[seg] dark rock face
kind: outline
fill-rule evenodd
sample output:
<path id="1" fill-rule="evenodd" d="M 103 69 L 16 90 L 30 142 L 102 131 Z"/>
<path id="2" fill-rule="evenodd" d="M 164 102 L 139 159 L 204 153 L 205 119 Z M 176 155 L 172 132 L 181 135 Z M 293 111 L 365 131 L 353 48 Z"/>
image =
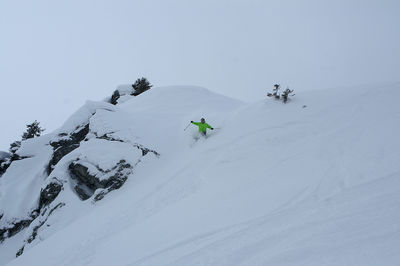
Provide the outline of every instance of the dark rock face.
<path id="1" fill-rule="evenodd" d="M 40 210 L 44 207 L 48 205 L 52 202 L 53 202 L 55 198 L 56 198 L 63 188 L 63 184 L 55 178 L 45 187 L 45 188 L 41 190 L 40 194 L 39 203 L 39 208 Z"/>
<path id="2" fill-rule="evenodd" d="M 83 127 L 79 128 L 78 128 L 67 138 L 66 139 L 62 139 L 56 142 L 51 142 L 50 144 L 54 149 L 53 155 L 48 165 L 47 170 L 48 175 L 51 175 L 50 174 L 54 168 L 54 167 L 63 157 L 71 152 L 80 146 L 80 142 L 84 140 L 89 132 L 89 124 L 88 124 Z M 68 134 L 61 134 L 60 137 L 64 137 L 68 136 Z"/>
<path id="3" fill-rule="evenodd" d="M 58 136 L 63 137 L 67 137 L 69 138 L 62 139 L 56 142 L 51 142 L 50 145 L 55 149 L 60 148 L 58 147 L 68 146 L 74 144 L 79 144 L 80 141 L 84 140 L 87 135 L 89 132 L 89 124 L 84 125 L 86 126 L 76 128 L 76 130 L 70 134 L 64 133 L 62 133 Z"/>
<path id="4" fill-rule="evenodd" d="M 29 244 L 33 242 L 36 238 L 38 233 L 38 231 L 47 221 L 49 217 L 55 210 L 64 206 L 66 205 L 63 203 L 59 203 L 49 211 L 48 212 L 49 208 L 45 208 L 42 212 L 41 216 L 42 216 L 46 217 L 42 219 L 37 225 L 33 227 L 31 235 L 24 241 Z M 25 245 L 21 247 L 16 254 L 16 257 L 18 257 L 23 254 L 23 253 L 25 246 Z"/>
<path id="5" fill-rule="evenodd" d="M 22 230 L 29 226 L 32 222 L 38 215 L 37 209 L 31 213 L 31 215 L 27 219 L 16 221 L 9 225 L 9 226 L 2 228 L 0 228 L 0 243 L 2 243 L 5 239 L 13 236 L 20 232 Z"/>
<path id="6" fill-rule="evenodd" d="M 111 191 L 120 188 L 124 183 L 127 180 L 128 176 L 131 172 L 132 166 L 124 160 L 119 161 L 112 169 L 106 170 L 101 169 L 97 166 L 95 166 L 99 172 L 104 178 L 100 179 L 95 175 L 90 173 L 89 168 L 77 160 L 69 165 L 69 169 L 71 177 L 77 181 L 77 186 L 76 184 L 74 188 L 79 197 L 83 200 L 85 200 L 91 197 L 98 190 L 94 198 L 95 201 L 102 199 L 103 197 Z"/>
<path id="7" fill-rule="evenodd" d="M 54 168 L 54 167 L 64 156 L 68 154 L 74 150 L 79 147 L 79 144 L 70 144 L 72 145 L 62 146 L 61 146 L 54 151 L 53 154 L 53 155 L 49 163 L 47 170 L 48 175 L 51 173 Z"/>
<path id="8" fill-rule="evenodd" d="M 152 153 L 158 157 L 161 155 L 157 152 L 157 151 L 143 147 L 142 145 L 136 144 L 135 146 L 142 151 L 142 156 L 144 156 L 148 154 L 149 152 Z"/>
<path id="9" fill-rule="evenodd" d="M 108 102 L 114 105 L 118 105 L 118 100 L 123 96 L 128 95 L 133 96 L 137 96 L 146 91 L 150 89 L 153 86 L 144 78 L 143 78 L 136 80 L 136 82 L 135 83 L 130 85 L 132 89 L 128 88 L 129 85 L 122 85 L 117 88 L 113 93 L 109 99 Z"/>
<path id="10" fill-rule="evenodd" d="M 41 190 L 39 200 L 39 205 L 37 209 L 31 212 L 31 214 L 26 219 L 15 221 L 7 226 L 0 229 L 0 244 L 7 238 L 9 238 L 15 235 L 24 229 L 30 226 L 35 219 L 39 217 L 39 212 L 46 213 L 48 208 L 46 208 L 50 203 L 54 201 L 63 188 L 63 183 L 54 178 L 45 188 Z M 39 226 L 34 228 L 32 237 L 34 238 L 31 241 L 36 237 L 37 232 L 40 227 L 44 222 Z M 65 205 L 64 203 L 60 203 L 50 211 L 48 215 L 50 215 L 55 209 L 60 207 L 60 204 Z M 17 252 L 17 257 L 23 253 L 24 247 L 23 247 Z M 2 218 L 4 214 L 0 214 L 0 221 Z M 28 238 L 28 243 L 30 243 Z"/>
<path id="11" fill-rule="evenodd" d="M 28 243 L 30 243 L 36 238 L 37 234 L 38 231 L 41 226 L 46 222 L 48 218 L 55 210 L 64 206 L 66 205 L 63 203 L 59 203 L 49 211 L 46 217 L 43 221 L 41 221 L 39 225 L 35 226 L 31 235 L 27 240 Z M 47 209 L 44 213 L 43 211 L 43 214 L 44 216 L 47 211 Z"/>
<path id="12" fill-rule="evenodd" d="M 14 153 L 15 154 L 11 154 L 11 156 L 7 158 L 0 160 L 0 178 L 3 175 L 10 166 L 13 161 L 15 161 L 25 159 L 30 157 L 19 156 L 18 154 Z"/>
<path id="13" fill-rule="evenodd" d="M 156 151 L 151 149 L 149 149 L 139 144 L 135 144 L 137 143 L 133 144 L 130 144 L 134 147 L 141 150 L 142 152 L 142 156 L 144 156 L 148 154 L 149 152 L 152 153 L 158 157 L 161 155 Z M 98 139 L 104 139 L 109 141 L 126 142 L 120 139 L 117 139 L 113 137 L 108 135 L 109 134 L 106 134 L 102 136 L 97 136 Z"/>
<path id="14" fill-rule="evenodd" d="M 45 188 L 41 190 L 37 209 L 33 211 L 30 216 L 25 219 L 16 221 L 3 228 L 0 228 L 0 243 L 5 239 L 13 236 L 29 226 L 39 215 L 39 211 L 45 212 L 48 205 L 55 200 L 63 188 L 63 183 L 54 178 Z M 49 175 L 56 164 L 66 155 L 75 149 L 79 147 L 80 142 L 84 140 L 89 132 L 89 124 L 78 128 L 70 134 L 59 134 L 63 138 L 58 141 L 50 143 L 54 150 L 53 155 L 49 163 L 47 171 Z M 21 157 L 14 153 L 8 161 L 0 165 L 0 175 L 8 168 L 12 161 L 24 159 L 28 157 Z M 22 254 L 23 248 L 18 253 Z"/>
<path id="15" fill-rule="evenodd" d="M 114 105 L 117 105 L 118 103 L 118 101 L 117 101 L 120 97 L 120 92 L 117 90 L 115 90 L 111 97 L 111 99 L 110 103 Z"/>
<path id="16" fill-rule="evenodd" d="M 0 177 L 5 173 L 7 169 L 10 165 L 10 160 L 11 159 L 7 158 L 3 160 L 0 160 Z"/>
<path id="17" fill-rule="evenodd" d="M 132 170 L 133 166 L 126 162 L 125 160 L 121 160 L 111 169 L 104 170 L 96 165 L 91 164 L 92 168 L 96 169 L 97 174 L 91 174 L 87 166 L 87 162 L 82 164 L 78 159 L 69 165 L 70 176 L 78 183 L 73 188 L 81 200 L 86 200 L 93 196 L 95 201 L 101 200 L 107 194 L 111 191 L 121 187 L 127 179 Z M 129 143 L 135 148 L 141 150 L 142 156 L 146 156 L 148 153 L 152 153 L 157 157 L 161 156 L 157 151 L 150 149 L 136 143 Z M 115 138 L 106 134 L 102 136 L 98 136 L 94 133 L 98 139 L 104 139 L 109 141 L 124 142 L 124 140 L 118 139 Z M 102 176 L 101 180 L 96 176 Z"/>
<path id="18" fill-rule="evenodd" d="M 5 172 L 9 165 L 9 161 L 10 161 L 11 154 L 7 152 L 0 151 L 0 176 L 2 176 Z"/>
<path id="19" fill-rule="evenodd" d="M 16 257 L 18 257 L 23 254 L 24 248 L 26 246 L 22 246 L 24 247 L 20 248 L 16 254 Z"/>
<path id="20" fill-rule="evenodd" d="M 98 186 L 99 188 L 99 183 L 96 178 L 96 177 L 90 174 L 87 167 L 84 166 L 76 162 L 74 162 L 69 165 L 69 170 L 72 177 L 76 179 L 78 183 L 74 188 L 78 195 L 82 200 L 85 200 L 89 198 L 93 195 L 94 191 Z"/>
<path id="21" fill-rule="evenodd" d="M 113 190 L 118 189 L 124 184 L 128 177 L 128 176 L 131 172 L 132 166 L 128 163 L 127 163 L 123 160 L 122 160 L 117 164 L 116 173 L 111 176 L 106 183 L 104 189 L 101 190 L 95 195 L 94 200 L 97 201 L 103 199 L 106 194 Z"/>
<path id="22" fill-rule="evenodd" d="M 86 200 L 90 198 L 94 201 L 101 200 L 110 192 L 123 186 L 130 174 L 132 174 L 134 166 L 140 162 L 140 152 L 136 153 L 137 161 L 131 161 L 129 163 L 119 157 L 116 158 L 116 164 L 109 169 L 103 169 L 94 162 L 88 162 L 83 159 L 78 159 L 69 164 L 68 171 L 70 176 L 68 180 L 58 180 L 54 175 L 50 175 L 57 164 L 67 155 L 79 147 L 82 141 L 86 141 L 94 135 L 96 138 L 111 141 L 123 142 L 135 149 L 140 149 L 142 156 L 152 153 L 158 157 L 161 156 L 155 151 L 136 143 L 132 143 L 128 140 L 123 140 L 112 136 L 113 132 L 99 136 L 94 132 L 88 136 L 89 132 L 89 123 L 78 127 L 72 132 L 63 133 L 59 134 L 57 139 L 48 143 L 52 146 L 53 151 L 47 167 L 47 173 L 51 179 L 41 190 L 38 196 L 38 201 L 34 203 L 32 214 L 20 218 L 8 221 L 4 227 L 0 227 L 0 244 L 6 239 L 15 235 L 25 229 L 24 233 L 28 233 L 23 245 L 17 252 L 17 256 L 23 254 L 25 247 L 36 239 L 42 232 L 45 228 L 48 219 L 56 209 L 63 207 L 65 203 L 61 202 L 59 194 L 62 194 L 64 189 L 69 189 L 64 184 L 72 184 L 73 189 L 81 200 Z M 6 170 L 12 161 L 27 158 L 18 156 L 18 154 L 14 153 L 3 161 L 0 157 L 0 177 Z M 113 104 L 117 104 L 118 100 L 121 96 L 119 90 L 115 91 L 111 100 Z M 0 220 L 4 221 L 7 216 L 0 213 Z M 71 155 L 68 159 L 74 160 Z"/>

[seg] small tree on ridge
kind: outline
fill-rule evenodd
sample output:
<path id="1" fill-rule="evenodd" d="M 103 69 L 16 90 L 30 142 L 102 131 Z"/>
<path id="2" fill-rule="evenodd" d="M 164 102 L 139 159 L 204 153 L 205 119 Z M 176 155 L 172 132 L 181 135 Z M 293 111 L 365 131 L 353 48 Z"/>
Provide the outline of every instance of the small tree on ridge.
<path id="1" fill-rule="evenodd" d="M 137 79 L 134 84 L 132 84 L 134 91 L 132 94 L 132 95 L 136 96 L 144 92 L 145 91 L 149 90 L 152 86 L 148 80 L 146 78 L 142 77 L 142 78 Z"/>
<path id="2" fill-rule="evenodd" d="M 26 140 L 32 138 L 40 136 L 41 134 L 45 129 L 41 128 L 39 124 L 41 123 L 36 120 L 32 123 L 27 125 L 27 130 L 22 136 L 22 140 Z"/>

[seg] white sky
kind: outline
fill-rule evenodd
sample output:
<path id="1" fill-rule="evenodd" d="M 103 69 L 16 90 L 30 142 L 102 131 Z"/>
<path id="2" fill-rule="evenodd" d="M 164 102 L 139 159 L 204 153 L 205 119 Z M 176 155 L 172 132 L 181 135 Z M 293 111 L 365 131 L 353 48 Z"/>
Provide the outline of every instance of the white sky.
<path id="1" fill-rule="evenodd" d="M 46 0 L 25 1 L 13 0 L 0 0 L 0 123 L 1 127 L 0 150 L 8 150 L 9 143 L 20 138 L 27 124 L 37 119 L 48 132 L 60 126 L 68 116 L 88 99 L 99 100 L 110 95 L 118 84 L 134 82 L 138 77 L 145 76 L 156 86 L 177 85 L 197 85 L 247 101 L 255 101 L 265 98 L 266 91 L 276 82 L 289 86 L 298 93 L 305 90 L 373 83 L 400 81 L 400 1 L 394 0 L 264 0 L 211 0 L 187 1 L 151 0 L 142 1 L 116 0 L 66 0 L 62 1 Z"/>

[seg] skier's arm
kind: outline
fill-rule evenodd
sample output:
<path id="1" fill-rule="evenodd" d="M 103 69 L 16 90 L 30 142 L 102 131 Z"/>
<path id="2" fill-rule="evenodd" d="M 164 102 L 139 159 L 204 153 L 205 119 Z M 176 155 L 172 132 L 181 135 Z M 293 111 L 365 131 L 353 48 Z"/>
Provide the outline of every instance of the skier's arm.
<path id="1" fill-rule="evenodd" d="M 195 122 L 191 121 L 192 124 L 199 126 L 201 123 L 199 122 Z"/>
<path id="2" fill-rule="evenodd" d="M 208 124 L 206 124 L 207 128 L 211 128 L 209 129 L 213 130 L 213 127 Z"/>

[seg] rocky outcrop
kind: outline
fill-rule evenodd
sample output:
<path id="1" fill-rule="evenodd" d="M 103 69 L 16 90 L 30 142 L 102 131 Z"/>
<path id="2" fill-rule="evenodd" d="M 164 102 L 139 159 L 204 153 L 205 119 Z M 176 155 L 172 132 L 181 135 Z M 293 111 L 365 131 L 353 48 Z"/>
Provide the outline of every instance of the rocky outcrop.
<path id="1" fill-rule="evenodd" d="M 103 197 L 111 191 L 120 188 L 124 183 L 132 172 L 132 166 L 124 160 L 121 160 L 111 169 L 104 170 L 97 166 L 93 165 L 89 165 L 89 163 L 78 160 L 73 162 L 69 166 L 69 171 L 71 176 L 76 182 L 74 189 L 77 194 L 81 200 L 86 200 L 96 194 L 94 198 L 95 201 L 102 199 Z M 96 173 L 91 172 L 89 168 L 96 168 Z"/>
<path id="2" fill-rule="evenodd" d="M 78 127 L 73 133 L 69 134 L 63 133 L 59 135 L 60 139 L 58 141 L 54 141 L 50 143 L 54 150 L 53 155 L 48 165 L 47 170 L 49 176 L 55 166 L 63 157 L 71 152 L 80 146 L 80 142 L 84 140 L 89 132 L 89 124 L 87 124 L 82 127 Z"/>
<path id="3" fill-rule="evenodd" d="M 8 153 L 4 152 L 0 152 L 0 177 L 4 174 L 10 164 L 10 159 L 11 155 Z"/>
<path id="4" fill-rule="evenodd" d="M 34 219 L 38 216 L 38 211 L 34 210 L 27 219 L 15 221 L 2 228 L 0 228 L 0 243 L 1 243 L 7 238 L 11 237 L 15 235 L 30 225 Z"/>
<path id="5" fill-rule="evenodd" d="M 4 174 L 10 165 L 10 160 L 8 159 L 6 160 L 0 160 L 0 177 Z"/>
<path id="6" fill-rule="evenodd" d="M 27 236 L 17 252 L 17 256 L 21 255 L 24 251 L 38 242 L 39 236 L 45 236 L 53 222 L 50 216 L 63 214 L 54 211 L 69 203 L 71 191 L 82 200 L 90 199 L 94 202 L 103 199 L 108 193 L 121 187 L 132 173 L 135 166 L 142 161 L 143 156 L 154 155 L 159 158 L 159 154 L 155 150 L 149 149 L 137 143 L 133 143 L 128 139 L 119 139 L 120 135 L 114 133 L 117 129 L 104 125 L 99 117 L 94 115 L 98 112 L 100 116 L 104 113 L 98 110 L 114 111 L 113 106 L 107 103 L 88 103 L 69 119 L 57 134 L 51 134 L 40 143 L 46 152 L 46 156 L 39 156 L 44 167 L 40 167 L 40 173 L 35 175 L 40 182 L 33 193 L 29 208 L 17 217 L 10 214 L 3 214 L 0 207 L 0 243 L 24 230 L 23 234 Z M 111 100 L 114 104 L 121 103 L 132 97 L 130 89 L 125 91 L 116 91 Z M 4 159 L 4 166 L 8 167 L 13 160 L 20 160 L 28 157 L 21 157 L 16 152 Z M 20 152 L 22 156 L 32 154 Z M 61 219 L 55 223 L 63 223 L 63 219 Z M 43 168 L 47 169 L 45 173 L 41 172 Z M 108 156 L 101 156 L 104 152 Z M 0 157 L 0 166 L 3 161 Z M 79 204 L 75 199 L 74 203 Z M 0 167 L 0 177 L 2 172 Z M 32 153 L 35 157 L 36 153 Z"/>
<path id="7" fill-rule="evenodd" d="M 119 90 L 115 90 L 111 97 L 110 103 L 114 105 L 117 105 L 118 103 L 118 99 L 120 98 L 120 94 Z"/>
<path id="8" fill-rule="evenodd" d="M 0 156 L 0 177 L 4 174 L 14 161 L 22 160 L 28 158 L 32 158 L 28 156 L 21 156 L 15 152 L 12 153 L 8 153 L 8 156 L 4 154 L 1 155 L 3 156 Z M 2 153 L 4 152 L 0 152 Z"/>
<path id="9" fill-rule="evenodd" d="M 130 143 L 133 147 L 138 149 L 141 150 L 143 156 L 147 155 L 148 153 L 152 153 L 157 157 L 161 156 L 160 155 L 158 152 L 152 149 L 147 148 L 142 145 L 135 143 Z M 124 142 L 126 143 L 128 142 L 120 139 L 118 139 L 113 137 L 108 134 L 105 134 L 101 136 L 97 136 L 95 133 L 97 139 L 104 139 L 110 141 Z"/>
<path id="10" fill-rule="evenodd" d="M 126 84 L 118 86 L 116 90 L 113 93 L 111 97 L 107 99 L 107 102 L 112 103 L 110 104 L 116 105 L 129 99 L 129 96 L 137 96 L 146 91 L 150 89 L 153 86 L 144 78 L 143 78 L 136 80 L 135 84 Z"/>
<path id="11" fill-rule="evenodd" d="M 33 219 L 21 221 L 20 224 L 15 225 L 12 231 L 7 232 L 5 238 L 14 235 L 23 229 L 29 226 L 32 228 L 28 229 L 32 231 L 29 236 L 24 242 L 25 244 L 20 248 L 16 254 L 16 258 L 17 257 L 23 254 L 26 244 L 30 244 L 34 240 L 36 239 L 39 230 L 46 222 L 51 214 L 57 209 L 65 206 L 65 203 L 60 202 L 56 205 L 54 207 L 50 208 L 51 203 L 56 199 L 59 194 L 63 189 L 63 183 L 56 178 L 52 178 L 45 188 L 41 189 L 39 200 L 39 205 L 38 210 L 35 211 L 35 215 L 30 217 Z"/>
<path id="12" fill-rule="evenodd" d="M 13 161 L 20 160 L 27 158 L 29 157 L 22 157 L 15 153 L 9 153 L 0 151 L 0 177 L 4 174 Z"/>
<path id="13" fill-rule="evenodd" d="M 23 254 L 26 244 L 30 244 L 34 240 L 36 239 L 39 230 L 46 222 L 51 214 L 57 209 L 65 206 L 65 203 L 60 202 L 54 207 L 50 208 L 51 203 L 56 199 L 59 194 L 63 189 L 63 185 L 61 181 L 54 177 L 50 180 L 45 188 L 41 189 L 39 200 L 39 206 L 34 215 L 30 215 L 32 219 L 22 221 L 16 224 L 6 232 L 4 234 L 4 239 L 12 236 L 16 234 L 26 227 L 30 226 L 31 232 L 29 236 L 24 242 L 25 244 L 20 248 L 16 254 L 16 258 L 17 257 Z M 0 232 L 1 235 L 1 229 Z"/>
<path id="14" fill-rule="evenodd" d="M 31 213 L 26 219 L 20 220 L 15 221 L 7 225 L 0 229 L 0 243 L 4 241 L 7 238 L 9 238 L 15 235 L 24 229 L 30 226 L 33 221 L 38 217 L 41 212 L 43 213 L 44 208 L 50 204 L 56 198 L 63 188 L 62 183 L 55 178 L 53 178 L 44 189 L 41 190 L 39 200 L 39 205 L 37 209 L 31 212 Z M 0 214 L 0 220 L 4 216 Z"/>
<path id="15" fill-rule="evenodd" d="M 39 201 L 39 209 L 41 210 L 46 206 L 53 202 L 63 188 L 63 183 L 56 178 L 53 178 L 49 184 L 43 189 L 41 189 Z"/>
<path id="16" fill-rule="evenodd" d="M 128 99 L 132 96 L 132 92 L 134 91 L 131 86 L 132 85 L 125 84 L 127 85 L 121 85 L 116 88 L 118 89 L 116 89 L 108 100 L 108 102 L 114 105 L 116 105 L 127 100 Z"/>
<path id="17" fill-rule="evenodd" d="M 55 210 L 64 206 L 65 206 L 65 203 L 58 203 L 56 206 L 50 209 L 49 208 L 45 208 L 41 213 L 40 219 L 38 218 L 39 220 L 35 226 L 33 226 L 32 231 L 30 235 L 24 242 L 28 244 L 32 243 L 36 238 L 39 230 L 47 221 L 49 217 Z M 25 243 L 18 251 L 16 254 L 16 257 L 18 257 L 23 254 L 25 247 Z"/>

